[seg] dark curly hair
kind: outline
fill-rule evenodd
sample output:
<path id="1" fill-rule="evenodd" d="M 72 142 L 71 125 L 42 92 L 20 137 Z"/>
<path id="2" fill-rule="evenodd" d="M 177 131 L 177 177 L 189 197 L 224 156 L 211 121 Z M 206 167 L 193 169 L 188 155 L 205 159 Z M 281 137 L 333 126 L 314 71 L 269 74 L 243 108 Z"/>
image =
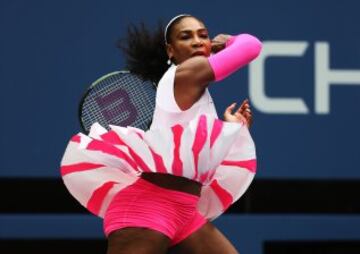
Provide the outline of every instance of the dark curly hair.
<path id="1" fill-rule="evenodd" d="M 155 30 L 151 31 L 143 22 L 138 25 L 130 24 L 128 27 L 126 38 L 119 40 L 117 44 L 117 47 L 122 50 L 125 56 L 126 64 L 126 68 L 133 73 L 138 75 L 145 80 L 150 80 L 156 84 L 157 84 L 163 75 L 169 67 L 167 63 L 168 59 L 166 51 L 166 45 L 164 35 L 165 26 L 163 24 L 160 20 Z M 171 42 L 170 37 L 173 27 L 185 17 L 194 17 L 190 15 L 185 15 L 175 19 L 168 27 L 166 37 L 166 42 Z"/>
<path id="2" fill-rule="evenodd" d="M 168 57 L 166 52 L 166 48 L 164 38 L 164 27 L 160 21 L 155 31 L 150 31 L 143 22 L 138 26 L 131 24 L 128 26 L 127 37 L 118 41 L 117 47 L 122 50 L 125 56 L 126 64 L 126 68 L 133 73 L 138 75 L 145 80 L 150 80 L 157 84 L 162 76 L 168 68 L 167 61 Z"/>

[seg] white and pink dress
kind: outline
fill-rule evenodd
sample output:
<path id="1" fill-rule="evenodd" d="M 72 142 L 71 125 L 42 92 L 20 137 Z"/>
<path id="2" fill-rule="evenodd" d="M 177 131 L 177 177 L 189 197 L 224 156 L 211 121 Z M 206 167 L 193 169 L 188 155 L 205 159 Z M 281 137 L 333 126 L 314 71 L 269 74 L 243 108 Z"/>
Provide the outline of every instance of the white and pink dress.
<path id="1" fill-rule="evenodd" d="M 87 209 L 102 218 L 112 199 L 119 191 L 132 184 L 139 178 L 142 172 L 154 172 L 185 177 L 199 182 L 203 185 L 197 208 L 199 213 L 209 220 L 216 218 L 244 194 L 254 177 L 256 169 L 256 157 L 254 143 L 246 126 L 240 123 L 230 123 L 219 120 L 211 97 L 207 89 L 202 96 L 190 109 L 183 111 L 177 106 L 173 91 L 176 66 L 172 65 L 168 70 L 158 84 L 155 111 L 151 128 L 145 132 L 139 129 L 131 127 L 111 126 L 110 132 L 95 122 L 88 136 L 80 133 L 72 137 L 67 147 L 61 163 L 61 175 L 66 186 L 72 195 Z"/>

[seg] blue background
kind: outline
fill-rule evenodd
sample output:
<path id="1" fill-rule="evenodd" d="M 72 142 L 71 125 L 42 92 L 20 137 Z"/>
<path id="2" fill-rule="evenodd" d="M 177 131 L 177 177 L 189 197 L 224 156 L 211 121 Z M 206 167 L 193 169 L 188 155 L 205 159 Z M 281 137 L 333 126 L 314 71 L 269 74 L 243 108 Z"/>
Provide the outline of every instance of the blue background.
<path id="1" fill-rule="evenodd" d="M 219 33 L 237 34 L 246 32 L 256 35 L 265 43 L 271 41 L 281 42 L 286 41 L 307 42 L 309 46 L 302 57 L 271 58 L 266 61 L 266 95 L 272 97 L 298 97 L 304 100 L 310 112 L 306 114 L 271 114 L 262 112 L 253 106 L 254 124 L 251 130 L 256 143 L 259 163 L 257 179 L 360 179 L 359 133 L 360 125 L 360 86 L 331 86 L 330 113 L 321 115 L 315 112 L 315 97 L 314 46 L 316 42 L 327 42 L 330 46 L 330 68 L 342 70 L 360 70 L 360 49 L 359 16 L 360 2 L 354 0 L 342 1 L 265 1 L 140 1 L 40 1 L 0 0 L 0 112 L 1 116 L 0 135 L 0 177 L 50 177 L 59 178 L 59 163 L 69 138 L 80 130 L 77 118 L 77 106 L 84 89 L 101 75 L 124 68 L 123 55 L 114 47 L 117 40 L 125 35 L 127 24 L 144 21 L 153 27 L 159 19 L 166 21 L 180 13 L 190 13 L 202 19 L 213 37 Z M 227 105 L 235 101 L 239 102 L 248 97 L 248 68 L 244 68 L 223 82 L 213 84 L 210 88 L 220 116 Z M 228 218 L 222 218 L 224 227 L 234 239 L 230 226 L 223 222 Z M 359 232 L 354 227 L 353 236 L 359 239 Z M 1 237 L 6 237 L 8 231 L 2 231 Z M 263 222 L 255 223 L 258 228 Z"/>
<path id="2" fill-rule="evenodd" d="M 305 115 L 291 114 L 266 114 L 253 109 L 255 121 L 252 132 L 257 145 L 259 162 L 258 177 L 263 178 L 334 178 L 358 178 L 360 174 L 358 168 L 360 161 L 358 146 L 360 140 L 358 132 L 360 126 L 359 113 L 360 86 L 331 86 L 330 113 L 325 115 L 316 114 L 314 108 L 314 42 L 325 41 L 330 44 L 330 61 L 332 69 L 360 69 L 360 34 L 357 29 L 359 4 L 354 1 L 349 1 L 342 5 L 334 1 L 222 1 L 221 5 L 215 2 L 195 2 L 141 1 L 0 1 L 0 12 L 1 39 L 0 44 L 1 125 L 0 130 L 1 146 L 0 176 L 58 176 L 58 165 L 69 137 L 80 130 L 77 120 L 77 104 L 85 88 L 93 81 L 104 74 L 124 67 L 122 55 L 115 47 L 116 40 L 124 36 L 128 23 L 144 21 L 153 26 L 159 19 L 168 20 L 175 14 L 187 12 L 203 18 L 212 36 L 223 32 L 232 34 L 248 32 L 257 36 L 263 41 L 305 41 L 309 45 L 303 57 L 270 58 L 266 63 L 266 95 L 273 97 L 302 97 L 311 112 Z M 224 81 L 210 86 L 220 116 L 227 105 L 235 101 L 240 102 L 248 96 L 248 67 L 243 69 Z"/>

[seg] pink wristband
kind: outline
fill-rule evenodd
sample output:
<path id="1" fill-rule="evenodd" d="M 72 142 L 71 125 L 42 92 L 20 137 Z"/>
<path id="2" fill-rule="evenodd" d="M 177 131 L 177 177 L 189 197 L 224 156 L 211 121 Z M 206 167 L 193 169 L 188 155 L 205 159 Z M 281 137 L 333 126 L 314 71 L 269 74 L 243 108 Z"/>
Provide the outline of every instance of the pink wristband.
<path id="1" fill-rule="evenodd" d="M 215 78 L 215 82 L 221 80 L 228 76 L 240 68 L 249 63 L 256 58 L 259 54 L 261 50 L 262 46 L 261 42 L 255 37 L 251 35 L 247 34 L 241 34 L 236 36 L 232 36 L 227 40 L 226 44 L 226 48 L 216 54 L 212 55 L 208 58 L 209 63 L 213 70 Z"/>

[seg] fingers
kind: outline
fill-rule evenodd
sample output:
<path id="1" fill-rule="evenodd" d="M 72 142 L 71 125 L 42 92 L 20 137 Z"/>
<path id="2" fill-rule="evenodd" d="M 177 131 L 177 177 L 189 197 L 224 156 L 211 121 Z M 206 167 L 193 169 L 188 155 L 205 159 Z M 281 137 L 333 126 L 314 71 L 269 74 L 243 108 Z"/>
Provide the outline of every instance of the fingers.
<path id="1" fill-rule="evenodd" d="M 245 99 L 237 111 L 237 113 L 241 114 L 246 120 L 247 126 L 249 127 L 251 126 L 253 121 L 251 108 L 248 99 Z"/>
<path id="2" fill-rule="evenodd" d="M 230 36 L 231 38 L 231 35 L 225 34 L 219 34 L 217 35 L 211 40 L 216 41 L 223 43 L 227 43 L 226 42 L 229 38 Z"/>
<path id="3" fill-rule="evenodd" d="M 236 113 L 234 114 L 237 119 L 237 122 L 241 122 L 246 125 L 248 125 L 248 119 L 243 115 L 239 113 Z"/>
<path id="4" fill-rule="evenodd" d="M 242 103 L 240 107 L 241 107 L 241 108 L 246 106 L 246 104 L 249 104 L 249 100 L 247 99 L 245 99 Z"/>
<path id="5" fill-rule="evenodd" d="M 236 111 L 242 114 L 245 114 L 243 113 L 247 112 L 251 113 L 251 109 L 250 107 L 249 100 L 247 99 L 245 99 L 242 103 L 238 110 Z"/>
<path id="6" fill-rule="evenodd" d="M 241 105 L 234 113 L 239 113 L 243 115 L 248 114 L 246 115 L 252 114 L 251 108 L 248 99 L 247 99 L 243 101 Z M 225 113 L 231 113 L 233 112 L 236 105 L 236 103 L 232 103 L 231 105 L 226 108 Z"/>
<path id="7" fill-rule="evenodd" d="M 246 99 L 242 102 L 241 106 L 234 111 L 235 107 L 236 107 L 236 103 L 232 103 L 231 105 L 227 107 L 224 113 L 224 118 L 226 121 L 235 122 L 242 122 L 248 126 L 249 127 L 252 125 L 253 119 L 250 105 L 248 99 Z"/>
<path id="8" fill-rule="evenodd" d="M 222 50 L 223 48 L 224 50 L 225 44 L 218 41 L 213 41 L 215 40 L 211 41 L 211 51 L 212 53 L 216 53 Z"/>
<path id="9" fill-rule="evenodd" d="M 226 108 L 225 113 L 232 113 L 232 112 L 235 107 L 237 103 L 235 102 L 233 103 L 229 106 Z"/>
<path id="10" fill-rule="evenodd" d="M 243 116 L 246 118 L 248 127 L 252 127 L 251 126 L 253 122 L 253 118 L 251 114 L 252 113 L 248 113 Z"/>
<path id="11" fill-rule="evenodd" d="M 224 115 L 224 119 L 227 121 L 233 117 L 232 114 L 234 113 L 232 113 L 236 105 L 236 103 L 232 103 L 231 105 L 226 108 L 223 115 Z"/>

